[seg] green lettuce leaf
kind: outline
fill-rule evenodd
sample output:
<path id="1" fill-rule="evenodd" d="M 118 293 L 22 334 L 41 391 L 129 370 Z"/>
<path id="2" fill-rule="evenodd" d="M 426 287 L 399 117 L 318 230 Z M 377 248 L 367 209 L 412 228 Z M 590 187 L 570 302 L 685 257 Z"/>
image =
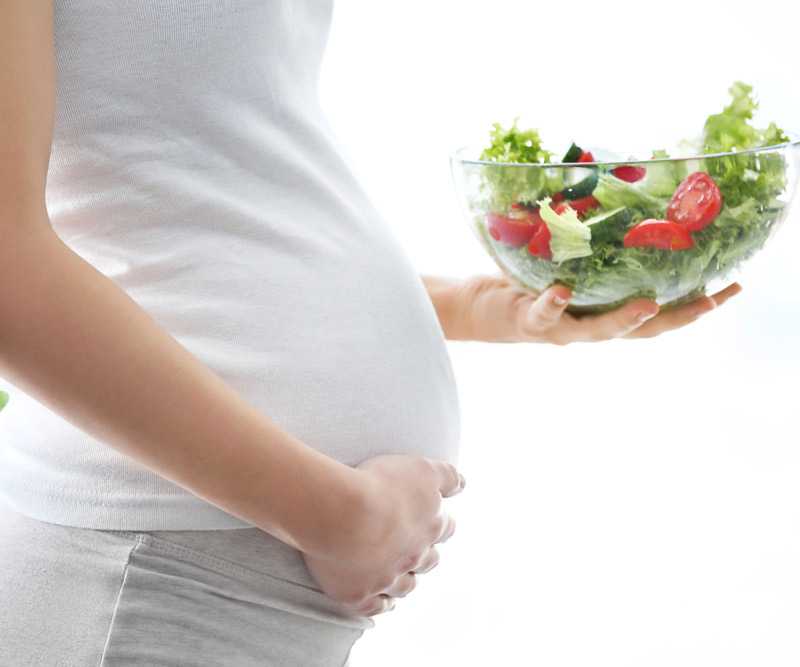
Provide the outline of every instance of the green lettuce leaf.
<path id="1" fill-rule="evenodd" d="M 547 163 L 551 162 L 552 153 L 542 148 L 538 129 L 534 128 L 526 130 L 520 130 L 517 126 L 520 117 L 516 117 L 512 126 L 507 131 L 499 124 L 494 124 L 493 129 L 490 133 L 490 145 L 482 152 L 480 160 L 507 163 Z"/>
<path id="2" fill-rule="evenodd" d="M 579 220 L 575 210 L 568 207 L 564 213 L 558 215 L 550 206 L 551 198 L 547 197 L 537 202 L 540 207 L 540 216 L 546 224 L 551 235 L 550 246 L 553 262 L 560 263 L 569 259 L 587 256 L 592 254 L 591 239 L 591 230 Z"/>
<path id="3" fill-rule="evenodd" d="M 752 94 L 752 87 L 741 82 L 735 82 L 729 90 L 732 100 L 720 113 L 709 116 L 704 125 L 703 133 L 700 140 L 702 152 L 707 154 L 734 151 L 739 151 L 781 144 L 789 140 L 787 136 L 772 123 L 765 129 L 757 129 L 750 122 L 759 105 Z"/>
<path id="4" fill-rule="evenodd" d="M 641 219 L 650 218 L 663 218 L 672 192 L 665 196 L 655 196 L 647 192 L 645 188 L 640 185 L 645 180 L 629 183 L 616 177 L 610 172 L 600 174 L 597 185 L 592 194 L 600 203 L 604 210 L 609 210 L 624 206 L 635 210 Z"/>
<path id="5" fill-rule="evenodd" d="M 553 153 L 542 148 L 538 129 L 520 130 L 517 126 L 518 116 L 510 129 L 505 129 L 499 124 L 494 124 L 490 136 L 490 145 L 481 152 L 480 160 L 499 163 L 497 167 L 485 170 L 485 189 L 483 194 L 488 201 L 490 210 L 499 213 L 506 213 L 514 202 L 526 203 L 535 201 L 543 195 L 546 189 L 552 188 L 556 184 L 548 183 L 545 169 L 516 168 L 515 164 L 550 163 Z M 508 163 L 507 167 L 500 165 Z"/>
<path id="6" fill-rule="evenodd" d="M 612 169 L 600 167 L 598 183 L 592 194 L 600 204 L 599 215 L 624 206 L 631 210 L 632 224 L 647 218 L 665 219 L 668 204 L 677 186 L 690 174 L 700 170 L 709 174 L 718 185 L 722 199 L 722 210 L 709 225 L 693 233 L 694 247 L 674 252 L 653 248 L 625 248 L 622 238 L 611 238 L 591 251 L 591 231 L 574 216 L 557 215 L 550 206 L 550 200 L 563 186 L 552 178 L 544 178 L 545 169 L 517 169 L 499 164 L 483 171 L 485 205 L 506 215 L 513 202 L 540 202 L 540 213 L 551 232 L 552 261 L 532 256 L 525 248 L 511 248 L 492 242 L 492 249 L 531 287 L 541 290 L 554 283 L 566 285 L 576 292 L 572 303 L 588 312 L 602 312 L 637 298 L 648 297 L 666 303 L 700 294 L 707 285 L 727 275 L 763 246 L 785 216 L 787 200 L 787 151 L 746 152 L 755 149 L 787 143 L 791 140 L 773 123 L 763 128 L 752 121 L 758 106 L 750 86 L 737 81 L 730 88 L 731 101 L 721 111 L 708 117 L 697 140 L 681 142 L 677 157 L 698 156 L 691 160 L 648 164 L 645 178 L 631 184 L 615 177 Z M 483 155 L 495 162 L 516 159 L 547 164 L 552 154 L 543 151 L 538 137 L 520 132 L 515 125 L 508 132 L 496 125 L 492 144 Z M 655 158 L 668 158 L 666 151 L 653 151 Z M 710 157 L 718 153 L 732 153 L 723 157 Z"/>

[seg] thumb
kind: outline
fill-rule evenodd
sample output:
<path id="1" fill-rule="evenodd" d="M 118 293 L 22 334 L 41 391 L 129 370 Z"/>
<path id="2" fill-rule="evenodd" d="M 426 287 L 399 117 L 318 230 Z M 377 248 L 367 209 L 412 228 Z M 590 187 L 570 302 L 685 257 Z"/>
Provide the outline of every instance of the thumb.
<path id="1" fill-rule="evenodd" d="M 466 481 L 453 465 L 442 461 L 432 460 L 431 463 L 438 476 L 438 483 L 439 489 L 443 497 L 446 498 L 456 495 L 462 491 L 466 483 Z"/>
<path id="2" fill-rule="evenodd" d="M 563 286 L 557 286 L 549 288 L 531 303 L 522 315 L 521 329 L 523 333 L 536 336 L 542 333 L 556 324 L 566 308 L 572 295 L 569 289 Z"/>

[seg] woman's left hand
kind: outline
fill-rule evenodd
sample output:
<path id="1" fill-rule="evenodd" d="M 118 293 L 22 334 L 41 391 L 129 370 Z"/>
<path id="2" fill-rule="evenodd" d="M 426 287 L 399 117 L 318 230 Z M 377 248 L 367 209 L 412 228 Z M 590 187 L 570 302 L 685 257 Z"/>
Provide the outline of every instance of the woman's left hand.
<path id="1" fill-rule="evenodd" d="M 609 313 L 576 317 L 565 312 L 572 292 L 564 286 L 551 286 L 536 298 L 502 276 L 476 276 L 457 283 L 450 282 L 447 308 L 436 309 L 447 313 L 447 323 L 440 316 L 447 338 L 455 340 L 472 340 L 490 342 L 543 342 L 559 345 L 583 341 L 601 341 L 617 338 L 648 338 L 685 326 L 723 303 L 742 289 L 738 282 L 713 295 L 701 297 L 662 313 L 654 301 L 645 299 L 636 301 Z M 429 288 L 433 299 L 435 293 Z"/>

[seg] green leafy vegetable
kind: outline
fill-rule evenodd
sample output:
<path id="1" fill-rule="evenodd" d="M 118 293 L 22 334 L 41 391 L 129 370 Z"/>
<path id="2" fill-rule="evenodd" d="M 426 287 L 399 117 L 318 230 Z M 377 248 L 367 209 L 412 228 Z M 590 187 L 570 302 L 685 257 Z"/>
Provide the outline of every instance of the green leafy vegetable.
<path id="1" fill-rule="evenodd" d="M 702 167 L 717 183 L 723 194 L 723 201 L 730 208 L 737 207 L 749 199 L 766 202 L 782 193 L 786 187 L 784 158 L 780 153 L 764 154 L 745 153 L 718 158 L 707 158 L 702 161 Z M 703 133 L 699 141 L 701 152 L 707 154 L 749 150 L 789 142 L 788 137 L 772 123 L 764 130 L 753 127 L 749 121 L 758 105 L 752 96 L 752 87 L 736 81 L 729 91 L 733 100 L 720 113 L 712 115 L 706 120 Z"/>
<path id="2" fill-rule="evenodd" d="M 752 87 L 741 82 L 735 82 L 729 90 L 732 100 L 720 113 L 709 116 L 705 123 L 703 133 L 700 141 L 702 152 L 707 154 L 743 150 L 776 145 L 787 142 L 788 138 L 773 122 L 766 129 L 760 130 L 750 124 L 754 111 L 758 108 L 758 104 L 752 95 Z"/>
<path id="3" fill-rule="evenodd" d="M 670 198 L 679 184 L 691 173 L 687 168 L 687 162 L 672 161 L 666 162 L 657 161 L 647 165 L 644 178 L 636 183 L 640 189 L 652 196 Z M 668 153 L 664 150 L 653 150 L 653 158 L 669 158 Z"/>
<path id="4" fill-rule="evenodd" d="M 640 219 L 651 218 L 663 218 L 669 201 L 669 196 L 657 197 L 648 193 L 639 183 L 629 183 L 616 177 L 611 173 L 601 174 L 593 194 L 604 209 L 611 209 L 623 206 L 630 207 L 639 213 Z"/>
<path id="5" fill-rule="evenodd" d="M 537 129 L 520 130 L 517 126 L 520 117 L 516 117 L 510 129 L 506 130 L 499 124 L 494 124 L 490 135 L 491 141 L 490 146 L 481 153 L 481 160 L 506 163 L 548 163 L 554 154 L 541 148 L 541 139 Z"/>
<path id="6" fill-rule="evenodd" d="M 519 130 L 516 119 L 509 131 L 495 124 L 490 146 L 482 153 L 482 159 L 499 163 L 481 168 L 481 197 L 472 209 L 508 215 L 512 203 L 540 202 L 540 213 L 551 232 L 552 261 L 533 256 L 524 248 L 510 248 L 485 236 L 492 250 L 525 283 L 539 291 L 554 283 L 569 286 L 574 292 L 572 311 L 603 312 L 640 297 L 656 298 L 660 304 L 672 303 L 702 292 L 706 284 L 727 274 L 765 243 L 785 214 L 787 200 L 787 150 L 746 151 L 789 143 L 789 138 L 773 122 L 765 128 L 755 127 L 751 119 L 758 106 L 750 86 L 738 81 L 730 87 L 731 100 L 720 113 L 709 115 L 697 140 L 681 142 L 679 159 L 645 165 L 646 176 L 632 184 L 616 177 L 611 168 L 597 167 L 586 168 L 599 177 L 592 193 L 599 203 L 598 217 L 625 206 L 631 217 L 630 225 L 647 218 L 664 219 L 669 202 L 678 185 L 690 174 L 700 170 L 712 176 L 722 195 L 722 210 L 711 223 L 692 234 L 695 246 L 672 253 L 655 248 L 624 248 L 621 238 L 599 238 L 592 252 L 591 229 L 573 213 L 556 214 L 550 206 L 551 198 L 563 190 L 565 169 L 515 167 L 512 163 L 549 163 L 553 154 L 543 149 L 538 130 Z M 665 150 L 654 150 L 654 158 L 669 158 Z M 480 224 L 485 226 L 483 214 L 478 216 Z M 684 156 L 698 156 L 693 159 L 680 159 Z M 711 157 L 721 152 L 729 155 Z"/>
<path id="7" fill-rule="evenodd" d="M 544 170 L 521 169 L 515 165 L 522 163 L 550 163 L 553 153 L 541 148 L 541 139 L 537 129 L 520 130 L 517 126 L 518 116 L 509 130 L 505 130 L 500 124 L 494 124 L 494 128 L 490 135 L 490 145 L 481 153 L 480 160 L 501 163 L 486 172 L 486 185 L 490 196 L 492 211 L 499 213 L 507 212 L 512 204 L 517 201 L 524 203 L 536 201 L 545 191 L 547 184 L 547 176 Z M 510 166 L 499 166 L 507 162 Z"/>
<path id="8" fill-rule="evenodd" d="M 552 255 L 552 261 L 560 263 L 566 260 L 586 256 L 592 254 L 590 229 L 579 220 L 577 214 L 573 209 L 569 208 L 562 214 L 556 214 L 550 206 L 551 198 L 547 197 L 537 202 L 540 207 L 540 213 L 542 220 L 546 223 L 551 235 L 550 242 L 550 247 Z"/>

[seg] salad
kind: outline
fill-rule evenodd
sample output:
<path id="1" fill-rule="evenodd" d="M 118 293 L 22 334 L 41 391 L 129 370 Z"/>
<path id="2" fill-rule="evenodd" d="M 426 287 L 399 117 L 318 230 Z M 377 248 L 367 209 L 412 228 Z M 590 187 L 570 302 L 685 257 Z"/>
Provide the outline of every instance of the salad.
<path id="1" fill-rule="evenodd" d="M 731 101 L 721 112 L 708 117 L 698 138 L 681 143 L 671 157 L 664 149 L 653 150 L 649 159 L 615 165 L 608 160 L 598 161 L 592 153 L 574 142 L 560 160 L 543 146 L 538 130 L 517 128 L 517 118 L 508 130 L 496 123 L 479 161 L 468 164 L 477 180 L 468 197 L 479 235 L 496 260 L 523 284 L 540 292 L 551 284 L 562 284 L 573 290 L 572 312 L 603 312 L 639 298 L 653 298 L 660 304 L 675 304 L 703 293 L 709 282 L 722 280 L 762 246 L 785 215 L 788 199 L 788 150 L 756 150 L 790 143 L 789 137 L 772 122 L 766 129 L 757 129 L 751 120 L 757 105 L 749 85 L 737 81 L 730 89 Z"/>

